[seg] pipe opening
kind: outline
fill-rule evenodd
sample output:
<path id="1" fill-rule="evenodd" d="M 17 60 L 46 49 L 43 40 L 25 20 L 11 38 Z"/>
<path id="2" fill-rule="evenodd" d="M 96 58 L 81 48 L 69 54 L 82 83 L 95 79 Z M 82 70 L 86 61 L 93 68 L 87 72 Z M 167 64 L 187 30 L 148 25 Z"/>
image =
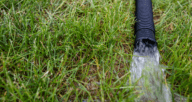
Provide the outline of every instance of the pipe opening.
<path id="1" fill-rule="evenodd" d="M 157 49 L 157 45 L 156 41 L 155 41 L 148 39 L 139 39 L 135 41 L 134 50 L 134 51 L 144 55 L 148 54 L 147 55 L 154 53 L 155 50 L 153 49 Z"/>

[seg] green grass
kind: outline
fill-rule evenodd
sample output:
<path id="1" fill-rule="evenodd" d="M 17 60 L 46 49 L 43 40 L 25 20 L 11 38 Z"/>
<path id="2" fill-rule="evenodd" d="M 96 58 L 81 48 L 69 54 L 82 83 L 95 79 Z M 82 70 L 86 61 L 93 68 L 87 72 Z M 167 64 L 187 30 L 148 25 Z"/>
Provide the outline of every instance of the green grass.
<path id="1" fill-rule="evenodd" d="M 134 22 L 135 0 L 1 0 L 0 3 L 0 101 L 67 101 L 71 100 L 76 101 L 81 101 L 84 99 L 93 100 L 98 99 L 102 101 L 106 100 L 115 101 L 133 101 L 136 97 L 133 85 L 127 85 L 127 81 L 130 77 L 129 69 L 132 58 L 134 38 Z M 154 18 L 156 30 L 156 36 L 161 57 L 161 64 L 168 66 L 167 69 L 167 80 L 171 87 L 172 93 L 176 92 L 188 98 L 188 100 L 192 98 L 192 42 L 192 0 L 153 0 L 153 4 Z"/>

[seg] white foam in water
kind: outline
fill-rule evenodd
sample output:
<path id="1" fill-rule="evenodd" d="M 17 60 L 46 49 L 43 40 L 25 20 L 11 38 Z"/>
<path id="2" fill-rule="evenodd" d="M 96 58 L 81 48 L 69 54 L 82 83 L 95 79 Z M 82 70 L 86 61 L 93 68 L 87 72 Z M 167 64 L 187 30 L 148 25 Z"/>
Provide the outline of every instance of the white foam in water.
<path id="1" fill-rule="evenodd" d="M 138 46 L 135 49 L 133 55 L 133 61 L 132 61 L 130 70 L 131 74 L 131 80 L 132 84 L 139 86 L 136 90 L 139 95 L 138 99 L 134 100 L 136 101 L 149 102 L 147 101 L 164 102 L 172 102 L 171 93 L 169 88 L 165 82 L 166 82 L 164 76 L 165 78 L 164 71 L 159 66 L 159 61 L 160 55 L 158 50 L 156 46 L 155 47 L 147 46 L 148 44 L 148 42 L 142 43 L 144 42 L 139 42 Z"/>

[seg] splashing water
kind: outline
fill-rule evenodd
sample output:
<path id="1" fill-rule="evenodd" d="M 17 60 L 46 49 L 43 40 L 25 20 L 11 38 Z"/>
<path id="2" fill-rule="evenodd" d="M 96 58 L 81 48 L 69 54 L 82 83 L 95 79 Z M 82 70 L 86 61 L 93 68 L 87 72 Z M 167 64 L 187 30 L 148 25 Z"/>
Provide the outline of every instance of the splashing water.
<path id="1" fill-rule="evenodd" d="M 135 84 L 139 86 L 136 90 L 139 95 L 139 98 L 134 101 L 136 101 L 149 102 L 147 101 L 164 102 L 172 102 L 170 89 L 168 87 L 166 83 L 164 72 L 164 70 L 159 67 L 159 61 L 160 55 L 156 45 L 157 44 L 149 40 L 139 40 L 141 41 L 137 41 L 135 47 L 133 55 L 133 60 L 131 66 L 130 73 L 131 71 L 131 80 L 132 84 Z"/>

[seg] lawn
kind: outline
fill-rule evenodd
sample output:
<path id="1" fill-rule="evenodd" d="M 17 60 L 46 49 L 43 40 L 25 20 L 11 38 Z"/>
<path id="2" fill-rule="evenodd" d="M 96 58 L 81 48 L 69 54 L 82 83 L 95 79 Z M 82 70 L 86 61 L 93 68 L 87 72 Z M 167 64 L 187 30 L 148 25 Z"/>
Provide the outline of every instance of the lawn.
<path id="1" fill-rule="evenodd" d="M 134 13 L 135 9 L 135 0 L 1 0 L 0 3 L 0 101 L 82 101 L 86 99 L 88 101 L 98 100 L 103 101 L 132 101 L 139 96 L 135 94 L 135 86 L 127 84 L 128 79 L 130 79 L 130 74 L 129 70 L 132 59 L 134 47 L 134 31 L 135 17 Z M 170 85 L 172 94 L 177 93 L 183 96 L 187 97 L 188 101 L 192 100 L 192 14 L 192 0 L 152 0 L 153 4 L 154 19 L 156 31 L 156 37 L 158 44 L 158 48 L 161 55 L 161 65 L 166 67 L 166 73 L 167 81 Z"/>

